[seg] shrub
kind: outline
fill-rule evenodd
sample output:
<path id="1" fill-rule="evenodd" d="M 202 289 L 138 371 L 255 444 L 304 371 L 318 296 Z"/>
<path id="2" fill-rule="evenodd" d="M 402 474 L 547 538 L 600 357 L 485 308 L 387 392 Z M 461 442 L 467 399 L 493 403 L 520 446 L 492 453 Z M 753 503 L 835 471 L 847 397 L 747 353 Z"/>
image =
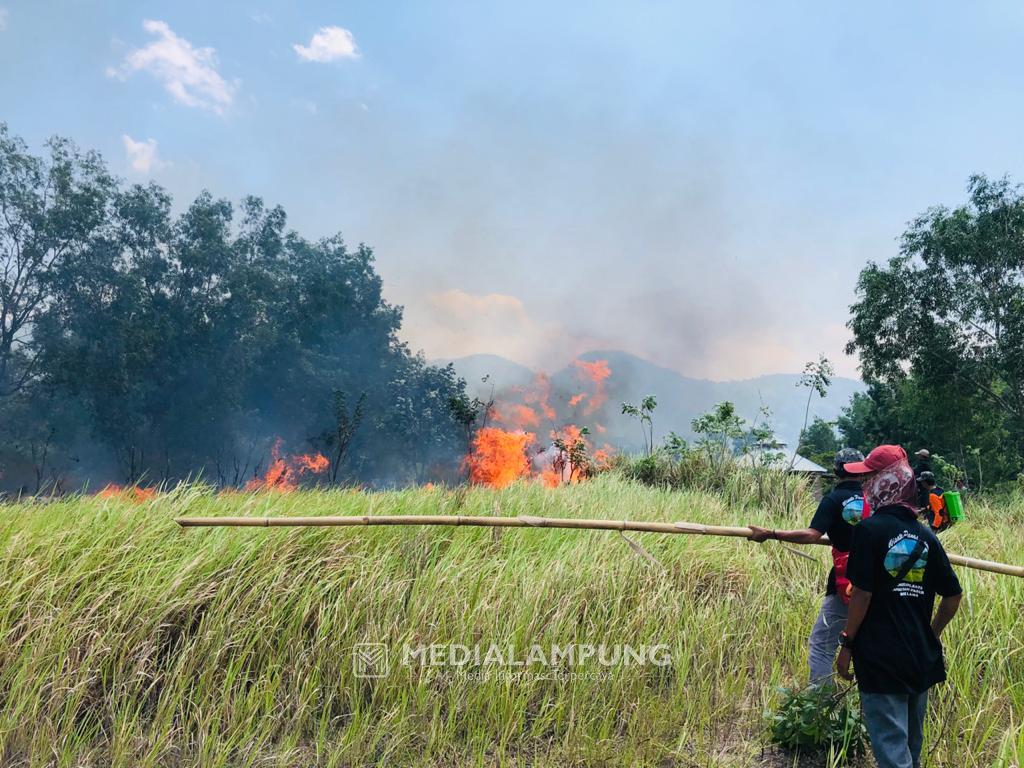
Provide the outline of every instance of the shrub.
<path id="1" fill-rule="evenodd" d="M 756 507 L 794 512 L 810 499 L 812 494 L 811 486 L 806 478 L 774 468 L 744 465 L 733 459 L 716 463 L 708 460 L 703 450 L 689 449 L 674 456 L 661 449 L 648 456 L 618 455 L 605 467 L 626 479 L 653 487 L 721 493 L 728 504 L 745 508 Z"/>
<path id="2" fill-rule="evenodd" d="M 867 742 L 867 734 L 858 705 L 852 699 L 853 686 L 838 690 L 830 684 L 795 688 L 779 688 L 781 699 L 776 709 L 767 711 L 765 715 L 771 741 L 782 747 L 796 751 L 830 752 L 835 762 L 844 763 L 864 752 Z"/>

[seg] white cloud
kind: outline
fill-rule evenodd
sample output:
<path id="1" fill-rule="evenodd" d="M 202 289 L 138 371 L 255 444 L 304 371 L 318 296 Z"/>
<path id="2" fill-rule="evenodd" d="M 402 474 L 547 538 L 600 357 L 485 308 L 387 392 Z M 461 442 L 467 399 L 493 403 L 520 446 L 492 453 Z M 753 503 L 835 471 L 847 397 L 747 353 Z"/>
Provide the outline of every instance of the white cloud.
<path id="1" fill-rule="evenodd" d="M 144 30 L 157 37 L 152 43 L 128 53 L 120 68 L 107 69 L 107 75 L 124 80 L 134 72 L 146 71 L 163 83 L 164 87 L 176 101 L 189 106 L 209 109 L 219 114 L 232 104 L 237 85 L 225 81 L 217 70 L 217 57 L 214 48 L 196 48 L 188 41 L 176 35 L 165 21 L 147 20 L 143 24 Z"/>
<path id="2" fill-rule="evenodd" d="M 328 62 L 340 59 L 354 59 L 360 56 L 353 34 L 349 30 L 336 26 L 327 26 L 319 29 L 312 37 L 309 45 L 294 44 L 293 48 L 302 60 L 318 62 Z"/>
<path id="3" fill-rule="evenodd" d="M 0 7 L 0 31 L 1 31 L 7 28 L 8 11 L 6 8 Z"/>
<path id="4" fill-rule="evenodd" d="M 124 133 L 122 140 L 129 163 L 134 170 L 142 173 L 146 173 L 169 165 L 161 160 L 157 153 L 157 141 L 151 138 L 144 141 L 136 141 Z"/>

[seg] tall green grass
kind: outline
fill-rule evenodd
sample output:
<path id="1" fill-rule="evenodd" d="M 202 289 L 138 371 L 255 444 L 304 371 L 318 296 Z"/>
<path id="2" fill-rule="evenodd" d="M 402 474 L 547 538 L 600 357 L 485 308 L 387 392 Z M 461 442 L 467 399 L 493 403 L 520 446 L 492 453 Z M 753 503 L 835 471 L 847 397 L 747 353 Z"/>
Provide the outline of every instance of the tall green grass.
<path id="1" fill-rule="evenodd" d="M 21 766 L 408 766 L 759 765 L 767 755 L 761 715 L 778 686 L 805 679 L 805 639 L 818 607 L 828 565 L 826 548 L 805 548 L 814 563 L 774 545 L 711 537 L 634 535 L 660 566 L 638 556 L 617 533 L 522 529 L 380 527 L 347 529 L 178 529 L 175 515 L 497 514 L 804 525 L 812 507 L 808 494 L 760 513 L 715 493 L 657 490 L 605 475 L 579 486 L 550 490 L 527 484 L 502 491 L 437 489 L 374 493 L 335 491 L 217 497 L 201 487 L 183 488 L 145 504 L 90 498 L 0 506 L 0 764 Z M 951 679 L 934 696 L 925 738 L 932 765 L 989 766 L 1024 762 L 1024 580 L 960 570 L 968 598 L 945 638 Z M 607 680 L 470 680 L 444 670 L 397 666 L 383 679 L 360 679 L 353 674 L 352 647 L 361 642 L 385 642 L 394 652 L 404 643 L 512 644 L 515 648 L 592 643 L 670 646 L 671 666 L 613 666 Z M 1008 508 L 971 507 L 969 520 L 943 535 L 949 550 L 987 558 L 1024 563 L 1024 503 Z"/>

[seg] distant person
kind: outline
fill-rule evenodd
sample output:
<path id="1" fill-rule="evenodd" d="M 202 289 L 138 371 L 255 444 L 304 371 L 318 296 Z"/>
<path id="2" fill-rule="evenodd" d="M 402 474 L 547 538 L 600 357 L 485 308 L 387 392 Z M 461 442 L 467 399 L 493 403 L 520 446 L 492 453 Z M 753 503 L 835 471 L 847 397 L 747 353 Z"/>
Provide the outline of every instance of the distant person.
<path id="1" fill-rule="evenodd" d="M 915 518 L 917 483 L 903 448 L 887 444 L 874 449 L 864 461 L 844 465 L 847 472 L 861 477 L 866 501 L 873 511 L 870 517 L 855 528 L 847 572 L 853 587 L 845 629 L 841 634 L 837 673 L 851 681 L 850 664 L 852 660 L 860 695 L 862 713 L 878 768 L 919 768 L 928 688 L 946 679 L 940 634 L 958 610 L 962 589 L 937 536 Z M 933 618 L 934 595 L 943 597 Z"/>
<path id="2" fill-rule="evenodd" d="M 819 683 L 832 677 L 838 638 L 847 616 L 848 586 L 845 571 L 853 535 L 853 526 L 860 522 L 865 512 L 859 479 L 850 476 L 844 469 L 844 464 L 863 460 L 863 454 L 853 448 L 844 448 L 834 455 L 834 471 L 837 481 L 835 487 L 822 498 L 808 528 L 785 530 L 773 530 L 751 525 L 753 532 L 749 540 L 760 543 L 770 539 L 802 544 L 815 543 L 827 534 L 832 545 L 833 567 L 829 573 L 825 594 L 818 616 L 809 635 L 809 666 L 811 683 Z"/>
<path id="3" fill-rule="evenodd" d="M 922 448 L 915 452 L 916 461 L 913 468 L 916 476 L 919 477 L 925 473 L 932 473 L 931 453 L 928 449 Z M 918 510 L 926 510 L 928 507 L 928 496 L 924 489 L 918 485 Z"/>
<path id="4" fill-rule="evenodd" d="M 917 479 L 919 489 L 923 490 L 927 499 L 927 505 L 925 509 L 925 518 L 933 532 L 937 533 L 946 529 L 951 525 L 951 519 L 943 496 L 944 490 L 937 483 L 933 472 L 925 471 Z"/>
<path id="5" fill-rule="evenodd" d="M 922 448 L 915 452 L 916 461 L 914 467 L 915 472 L 918 476 L 923 472 L 928 471 L 932 471 L 931 456 L 929 449 Z"/>

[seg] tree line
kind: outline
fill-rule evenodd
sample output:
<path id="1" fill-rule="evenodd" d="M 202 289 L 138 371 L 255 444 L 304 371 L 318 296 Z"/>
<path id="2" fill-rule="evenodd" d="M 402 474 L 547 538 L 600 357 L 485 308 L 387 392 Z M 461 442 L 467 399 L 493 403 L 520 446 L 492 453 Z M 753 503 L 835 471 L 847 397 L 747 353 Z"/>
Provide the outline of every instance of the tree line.
<path id="1" fill-rule="evenodd" d="M 899 251 L 884 263 L 869 263 L 860 273 L 849 325 L 853 335 L 846 352 L 858 355 L 867 392 L 855 395 L 836 423 L 842 443 L 865 450 L 880 443 L 895 443 L 914 448 L 926 448 L 967 473 L 976 488 L 1019 482 L 1024 468 L 1024 190 L 1006 178 L 993 180 L 979 174 L 969 179 L 967 203 L 955 208 L 933 207 L 912 221 L 901 238 Z M 829 444 L 828 430 L 815 423 L 804 437 L 818 449 Z"/>
<path id="2" fill-rule="evenodd" d="M 454 369 L 429 365 L 398 339 L 402 310 L 384 300 L 370 247 L 349 248 L 339 235 L 312 242 L 288 228 L 284 210 L 248 196 L 237 206 L 204 192 L 178 214 L 167 191 L 154 183 L 128 185 L 113 175 L 96 152 L 83 152 L 67 139 L 52 139 L 38 156 L 0 123 L 0 488 L 9 492 L 69 489 L 87 482 L 170 482 L 199 476 L 222 485 L 238 485 L 265 469 L 275 442 L 294 452 L 320 451 L 331 460 L 327 482 L 402 482 L 457 474 L 475 412 Z"/>
<path id="3" fill-rule="evenodd" d="M 59 490 L 103 482 L 168 482 L 199 477 L 221 485 L 240 485 L 266 468 L 275 443 L 295 452 L 319 451 L 329 460 L 320 482 L 397 483 L 461 478 L 461 459 L 487 405 L 469 399 L 452 367 L 430 366 L 397 338 L 403 313 L 384 300 L 370 247 L 349 248 L 340 235 L 311 242 L 288 227 L 284 210 L 248 196 L 237 206 L 204 192 L 177 214 L 167 191 L 154 183 L 129 185 L 112 175 L 101 157 L 55 137 L 38 156 L 0 123 L 0 492 Z M 801 438 L 801 450 L 822 462 L 840 444 L 866 449 L 885 441 L 926 448 L 967 471 L 976 485 L 1017 481 L 1024 467 L 1024 191 L 1007 180 L 973 176 L 964 206 L 931 208 L 910 223 L 893 258 L 866 266 L 860 274 L 849 324 L 853 337 L 846 352 L 858 355 L 867 391 L 855 396 L 835 425 L 813 422 Z"/>

